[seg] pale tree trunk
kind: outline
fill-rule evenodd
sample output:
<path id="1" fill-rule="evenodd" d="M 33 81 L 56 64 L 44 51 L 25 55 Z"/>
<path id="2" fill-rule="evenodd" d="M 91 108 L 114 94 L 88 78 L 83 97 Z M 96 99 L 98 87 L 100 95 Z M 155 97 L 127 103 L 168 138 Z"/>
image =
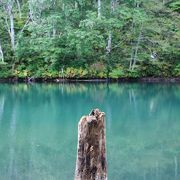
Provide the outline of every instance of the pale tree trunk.
<path id="1" fill-rule="evenodd" d="M 53 38 L 55 38 L 56 34 L 56 29 L 57 28 L 53 27 Z"/>
<path id="2" fill-rule="evenodd" d="M 15 51 L 15 35 L 14 26 L 14 22 L 13 7 L 14 1 L 11 1 L 4 4 L 4 9 L 7 14 L 6 18 L 5 16 L 6 27 L 8 32 L 10 36 L 11 46 L 12 50 Z M 9 22 L 8 20 L 9 18 Z"/>
<path id="3" fill-rule="evenodd" d="M 11 1 L 6 4 L 4 4 L 4 7 L 6 8 L 4 8 L 6 12 L 8 17 L 6 17 L 5 22 L 6 20 L 6 25 L 8 32 L 10 36 L 12 50 L 15 52 L 16 48 L 16 47 L 18 44 L 18 37 L 17 40 L 17 44 L 16 42 L 16 38 L 14 26 L 14 15 L 13 13 L 14 1 Z M 19 35 L 23 32 L 25 28 L 28 24 L 31 18 L 30 15 L 29 16 L 26 22 L 22 28 L 18 33 Z M 21 18 L 21 9 L 20 4 L 18 0 L 16 0 L 17 5 L 18 7 L 19 15 Z"/>
<path id="4" fill-rule="evenodd" d="M 109 35 L 106 49 L 106 53 L 107 55 L 111 53 L 112 43 L 112 32 L 110 30 Z"/>
<path id="5" fill-rule="evenodd" d="M 132 68 L 133 59 L 134 55 L 134 49 L 132 46 L 131 54 L 131 58 L 129 64 L 129 70 L 133 69 Z M 130 44 L 133 46 L 132 43 Z"/>
<path id="6" fill-rule="evenodd" d="M 108 40 L 106 48 L 106 52 L 107 64 L 107 79 L 109 75 L 109 60 L 112 48 L 112 32 L 110 29 L 109 33 Z M 117 3 L 113 0 L 111 0 L 110 7 L 111 7 L 110 10 L 111 15 L 113 15 L 115 8 L 115 4 Z"/>
<path id="7" fill-rule="evenodd" d="M 106 139 L 105 118 L 105 113 L 99 111 L 99 109 L 94 109 L 90 114 L 89 116 L 83 116 L 80 121 L 78 127 L 78 146 L 76 166 L 75 176 L 75 180 L 107 180 L 107 171 L 106 150 Z"/>
<path id="8" fill-rule="evenodd" d="M 62 7 L 63 12 L 65 9 L 65 4 L 63 2 Z"/>
<path id="9" fill-rule="evenodd" d="M 132 49 L 131 52 L 131 57 L 129 65 L 129 69 L 131 70 L 133 62 L 134 52 L 134 45 L 132 41 L 131 42 Z M 133 36 L 135 32 L 135 23 L 134 16 L 133 14 L 132 29 L 131 27 L 132 31 Z M 137 2 L 134 2 L 134 6 L 135 8 L 135 3 Z"/>
<path id="10" fill-rule="evenodd" d="M 14 25 L 14 17 L 12 12 L 9 13 L 10 23 L 10 31 L 11 43 L 12 49 L 15 53 L 15 38 Z"/>
<path id="11" fill-rule="evenodd" d="M 1 38 L 0 41 L 0 57 L 2 64 L 4 61 L 4 56 L 1 43 Z"/>
<path id="12" fill-rule="evenodd" d="M 140 30 L 136 45 L 134 54 L 133 58 L 132 69 L 133 71 L 136 64 L 137 60 L 137 56 L 139 48 L 140 43 L 142 36 L 143 25 L 142 25 Z"/>
<path id="13" fill-rule="evenodd" d="M 78 8 L 78 4 L 75 0 L 75 6 L 74 4 L 76 10 Z"/>
<path id="14" fill-rule="evenodd" d="M 101 0 L 98 0 L 98 18 L 101 18 Z"/>
<path id="15" fill-rule="evenodd" d="M 143 22 L 140 28 L 139 34 L 135 45 L 133 45 L 135 44 L 131 42 L 132 47 L 131 56 L 130 62 L 129 64 L 129 68 L 130 70 L 134 70 L 137 60 L 138 50 L 139 50 L 139 46 L 141 39 L 143 27 Z M 134 17 L 133 15 L 132 29 L 132 33 L 134 36 L 135 32 L 135 22 Z M 134 1 L 134 9 L 139 8 L 139 2 Z"/>
<path id="16" fill-rule="evenodd" d="M 14 25 L 14 17 L 13 8 L 15 7 L 15 3 L 17 3 L 18 11 L 19 11 L 19 15 L 21 18 L 21 9 L 20 5 L 19 0 L 10 0 L 2 3 L 0 0 L 0 2 L 6 14 L 5 19 L 5 26 L 8 32 L 9 33 L 12 51 L 14 52 L 16 51 L 16 47 L 18 44 L 18 37 L 17 40 L 17 44 L 16 41 L 16 37 Z M 18 33 L 19 34 L 21 34 L 24 30 L 27 25 L 28 25 L 30 18 L 31 17 L 29 17 L 26 22 L 24 26 L 22 28 Z M 1 51 L 0 54 L 2 54 Z M 2 46 L 1 49 L 2 51 Z"/>
<path id="17" fill-rule="evenodd" d="M 134 53 L 134 44 L 132 39 L 131 44 L 132 48 L 131 52 L 131 56 L 129 66 L 129 70 L 133 69 L 132 68 Z M 136 7 L 136 0 L 135 0 L 133 6 L 134 7 L 133 11 L 133 15 L 132 28 L 131 27 L 132 31 L 132 35 L 134 36 L 135 32 L 135 24 L 134 11 Z"/>
<path id="18" fill-rule="evenodd" d="M 112 32 L 111 29 L 109 33 L 108 40 L 106 50 L 106 54 L 110 54 L 111 53 L 112 45 Z M 111 13 L 110 11 L 111 15 L 113 15 L 115 8 L 116 4 L 115 0 L 111 0 L 111 5 L 110 3 L 111 9 Z"/>

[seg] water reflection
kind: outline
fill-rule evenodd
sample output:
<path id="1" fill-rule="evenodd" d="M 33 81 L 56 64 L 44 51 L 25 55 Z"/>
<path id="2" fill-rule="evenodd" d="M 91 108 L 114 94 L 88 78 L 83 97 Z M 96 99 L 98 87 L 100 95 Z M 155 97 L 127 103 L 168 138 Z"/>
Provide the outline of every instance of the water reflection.
<path id="1" fill-rule="evenodd" d="M 4 110 L 4 105 L 5 99 L 3 95 L 1 98 L 0 96 L 0 125 L 1 123 L 1 122 Z"/>
<path id="2" fill-rule="evenodd" d="M 176 84 L 90 84 L 80 84 L 18 84 L 14 85 L 0 84 L 0 177 L 3 179 L 23 179 L 57 179 L 68 180 L 73 179 L 76 158 L 77 124 L 80 117 L 84 114 L 88 114 L 90 110 L 95 107 L 99 107 L 105 111 L 107 116 L 107 139 L 109 179 L 118 180 L 145 180 L 167 180 L 172 179 L 176 180 L 180 179 L 180 173 L 179 169 L 180 161 L 180 118 L 180 85 Z"/>
<path id="3" fill-rule="evenodd" d="M 16 112 L 16 106 L 13 106 L 12 115 L 10 125 L 9 140 L 9 157 L 10 155 L 9 164 L 9 168 L 8 172 L 9 176 L 9 179 L 16 179 L 17 175 L 16 165 L 16 161 L 15 156 L 16 156 L 15 152 L 16 136 L 16 117 L 17 119 Z"/>

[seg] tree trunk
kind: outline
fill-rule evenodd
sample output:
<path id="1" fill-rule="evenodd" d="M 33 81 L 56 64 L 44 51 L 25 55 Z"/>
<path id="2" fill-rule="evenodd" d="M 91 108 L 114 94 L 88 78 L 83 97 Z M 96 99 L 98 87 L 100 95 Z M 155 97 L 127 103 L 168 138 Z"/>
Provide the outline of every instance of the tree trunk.
<path id="1" fill-rule="evenodd" d="M 134 55 L 134 44 L 132 39 L 131 44 L 132 48 L 131 53 L 131 58 L 129 64 L 129 70 L 133 69 L 132 68 L 132 66 Z M 133 15 L 132 28 L 132 33 L 134 36 L 135 30 L 135 26 L 134 17 Z"/>
<path id="2" fill-rule="evenodd" d="M 101 0 L 98 0 L 98 18 L 101 18 Z"/>
<path id="3" fill-rule="evenodd" d="M 137 60 L 138 50 L 139 50 L 139 46 L 141 39 L 143 27 L 143 22 L 142 22 L 139 33 L 137 41 L 135 46 L 132 44 L 135 44 L 131 42 L 132 46 L 131 59 L 130 58 L 129 68 L 130 70 L 134 70 Z M 132 33 L 134 36 L 135 32 L 135 23 L 134 12 L 133 10 L 133 16 L 132 29 Z M 134 1 L 134 11 L 137 7 L 138 9 L 140 5 L 139 3 L 140 2 Z"/>
<path id="4" fill-rule="evenodd" d="M 11 43 L 12 49 L 15 53 L 15 38 L 14 25 L 14 18 L 12 12 L 9 14 L 10 22 L 10 31 Z"/>
<path id="5" fill-rule="evenodd" d="M 137 41 L 137 43 L 135 49 L 133 60 L 132 69 L 133 71 L 136 64 L 137 60 L 137 56 L 139 48 L 139 46 L 141 39 L 143 27 L 143 24 L 141 27 Z"/>
<path id="6" fill-rule="evenodd" d="M 106 48 L 106 52 L 107 64 L 107 79 L 109 76 L 109 71 L 110 57 L 111 52 L 112 48 L 112 32 L 110 29 L 109 33 L 108 40 Z M 111 0 L 110 5 L 110 14 L 113 15 L 115 8 L 115 1 L 113 0 Z"/>
<path id="7" fill-rule="evenodd" d="M 105 113 L 99 111 L 99 109 L 93 109 L 89 116 L 83 116 L 80 121 L 78 127 L 78 146 L 76 166 L 75 176 L 75 180 L 107 180 L 107 171 L 106 150 L 106 139 L 105 118 Z"/>
<path id="8" fill-rule="evenodd" d="M 110 54 L 111 53 L 112 43 L 112 32 L 110 30 L 109 34 L 108 41 L 106 49 L 106 51 L 107 49 L 106 54 Z"/>
<path id="9" fill-rule="evenodd" d="M 132 66 L 133 64 L 135 51 L 134 44 L 133 40 L 131 40 L 131 44 L 132 48 L 131 52 L 131 56 L 129 64 L 129 70 L 132 70 Z M 133 4 L 133 8 L 134 6 L 133 10 L 133 14 L 132 25 L 131 29 L 132 33 L 133 38 L 134 37 L 135 31 L 135 19 L 134 14 L 136 7 L 136 0 L 135 0 Z"/>
<path id="10" fill-rule="evenodd" d="M 1 43 L 1 39 L 0 42 L 0 57 L 2 64 L 4 61 L 4 56 Z"/>
<path id="11" fill-rule="evenodd" d="M 15 51 L 15 37 L 14 24 L 14 20 L 13 9 L 14 1 L 12 1 L 8 2 L 5 6 L 5 9 L 7 13 L 8 17 L 7 19 L 6 17 L 6 23 L 7 29 L 9 33 L 10 37 L 12 50 Z M 8 19 L 9 18 L 10 23 L 9 25 Z"/>

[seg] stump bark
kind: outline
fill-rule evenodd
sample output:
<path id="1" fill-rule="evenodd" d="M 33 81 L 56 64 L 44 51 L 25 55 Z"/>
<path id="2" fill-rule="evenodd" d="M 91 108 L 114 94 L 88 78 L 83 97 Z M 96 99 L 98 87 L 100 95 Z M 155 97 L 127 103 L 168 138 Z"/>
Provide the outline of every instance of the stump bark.
<path id="1" fill-rule="evenodd" d="M 75 176 L 75 180 L 107 180 L 107 170 L 106 149 L 106 139 L 105 118 L 105 113 L 100 111 L 99 109 L 95 109 L 91 111 L 91 112 L 88 116 L 84 116 L 80 119 L 78 127 L 78 141 L 76 167 Z"/>

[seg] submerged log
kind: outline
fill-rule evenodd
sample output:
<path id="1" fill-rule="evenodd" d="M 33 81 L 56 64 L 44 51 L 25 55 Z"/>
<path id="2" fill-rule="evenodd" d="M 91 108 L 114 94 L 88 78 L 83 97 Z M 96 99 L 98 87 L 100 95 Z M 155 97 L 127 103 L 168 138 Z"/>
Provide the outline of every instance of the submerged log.
<path id="1" fill-rule="evenodd" d="M 95 109 L 88 115 L 90 116 L 83 116 L 80 121 L 78 127 L 78 145 L 76 165 L 75 178 L 75 180 L 107 180 L 107 171 L 106 150 L 106 139 L 105 118 L 105 114 L 104 112 L 100 112 L 99 109 Z"/>

